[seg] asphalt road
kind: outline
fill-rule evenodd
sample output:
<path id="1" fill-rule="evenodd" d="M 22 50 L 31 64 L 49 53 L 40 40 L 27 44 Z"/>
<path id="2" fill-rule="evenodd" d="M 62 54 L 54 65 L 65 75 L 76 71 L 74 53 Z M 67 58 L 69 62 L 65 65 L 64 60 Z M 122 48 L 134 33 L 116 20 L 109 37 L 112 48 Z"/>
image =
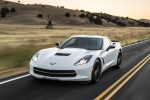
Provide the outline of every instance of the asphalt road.
<path id="1" fill-rule="evenodd" d="M 52 81 L 45 80 L 43 81 L 35 81 L 31 78 L 29 76 L 16 80 L 6 83 L 0 85 L 0 100 L 92 100 L 99 96 L 101 94 L 120 78 L 124 75 L 147 56 L 150 54 L 150 40 L 145 42 L 144 42 L 133 45 L 126 47 L 123 48 L 123 58 L 122 67 L 119 69 L 114 69 L 110 68 L 102 74 L 101 78 L 98 84 L 82 84 L 78 82 L 72 82 Z M 127 81 L 127 83 L 120 88 L 111 98 L 111 100 L 150 100 L 150 60 L 148 60 L 136 74 Z M 119 84 L 114 87 L 110 92 L 117 88 L 124 80 L 122 80 Z M 0 81 L 2 82 L 9 79 L 1 79 Z M 102 98 L 103 99 L 109 95 L 109 93 Z M 128 75 L 127 78 L 129 77 Z"/>

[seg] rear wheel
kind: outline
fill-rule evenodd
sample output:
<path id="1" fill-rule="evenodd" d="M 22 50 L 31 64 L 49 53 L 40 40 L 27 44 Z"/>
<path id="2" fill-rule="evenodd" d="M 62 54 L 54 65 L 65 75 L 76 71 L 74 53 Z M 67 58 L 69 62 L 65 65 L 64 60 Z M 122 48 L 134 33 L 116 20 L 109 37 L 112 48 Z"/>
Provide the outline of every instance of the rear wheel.
<path id="1" fill-rule="evenodd" d="M 93 84 L 98 82 L 100 78 L 101 72 L 101 68 L 100 61 L 98 60 L 96 60 L 94 64 L 92 74 L 92 78 L 91 83 L 93 83 Z"/>
<path id="2" fill-rule="evenodd" d="M 119 69 L 121 67 L 122 59 L 122 52 L 120 51 L 118 55 L 117 61 L 117 65 L 113 66 L 113 68 Z"/>

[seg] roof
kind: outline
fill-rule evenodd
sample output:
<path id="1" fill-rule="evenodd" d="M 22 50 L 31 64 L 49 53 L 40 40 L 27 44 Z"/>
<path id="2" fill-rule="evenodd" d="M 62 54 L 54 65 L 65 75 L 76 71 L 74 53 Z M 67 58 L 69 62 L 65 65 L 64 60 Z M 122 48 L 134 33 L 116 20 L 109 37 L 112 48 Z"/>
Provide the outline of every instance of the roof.
<path id="1" fill-rule="evenodd" d="M 82 37 L 95 38 L 108 38 L 104 36 L 94 35 L 75 35 L 70 37 Z"/>

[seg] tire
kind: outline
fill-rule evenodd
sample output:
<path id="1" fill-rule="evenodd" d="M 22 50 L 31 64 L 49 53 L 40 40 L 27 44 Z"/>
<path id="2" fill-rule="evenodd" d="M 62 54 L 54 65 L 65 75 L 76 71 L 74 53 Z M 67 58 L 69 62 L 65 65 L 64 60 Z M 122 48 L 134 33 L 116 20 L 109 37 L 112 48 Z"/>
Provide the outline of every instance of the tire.
<path id="1" fill-rule="evenodd" d="M 91 83 L 93 84 L 98 83 L 100 78 L 101 72 L 101 64 L 99 60 L 97 59 L 94 64 L 93 68 L 92 75 Z"/>
<path id="2" fill-rule="evenodd" d="M 113 68 L 118 69 L 121 67 L 122 59 L 122 52 L 120 51 L 118 55 L 117 61 L 117 65 L 113 66 Z"/>

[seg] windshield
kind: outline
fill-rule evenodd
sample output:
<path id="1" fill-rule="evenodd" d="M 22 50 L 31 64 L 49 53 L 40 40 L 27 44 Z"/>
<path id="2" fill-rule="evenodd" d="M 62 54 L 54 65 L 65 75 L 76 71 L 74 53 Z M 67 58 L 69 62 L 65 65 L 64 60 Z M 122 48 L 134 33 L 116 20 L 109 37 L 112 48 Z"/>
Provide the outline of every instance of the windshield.
<path id="1" fill-rule="evenodd" d="M 63 49 L 66 48 L 80 48 L 90 50 L 98 50 L 102 49 L 102 39 L 100 38 L 89 38 L 85 37 L 87 38 L 83 37 L 74 37 L 69 39 L 61 45 L 60 46 L 59 48 Z"/>

